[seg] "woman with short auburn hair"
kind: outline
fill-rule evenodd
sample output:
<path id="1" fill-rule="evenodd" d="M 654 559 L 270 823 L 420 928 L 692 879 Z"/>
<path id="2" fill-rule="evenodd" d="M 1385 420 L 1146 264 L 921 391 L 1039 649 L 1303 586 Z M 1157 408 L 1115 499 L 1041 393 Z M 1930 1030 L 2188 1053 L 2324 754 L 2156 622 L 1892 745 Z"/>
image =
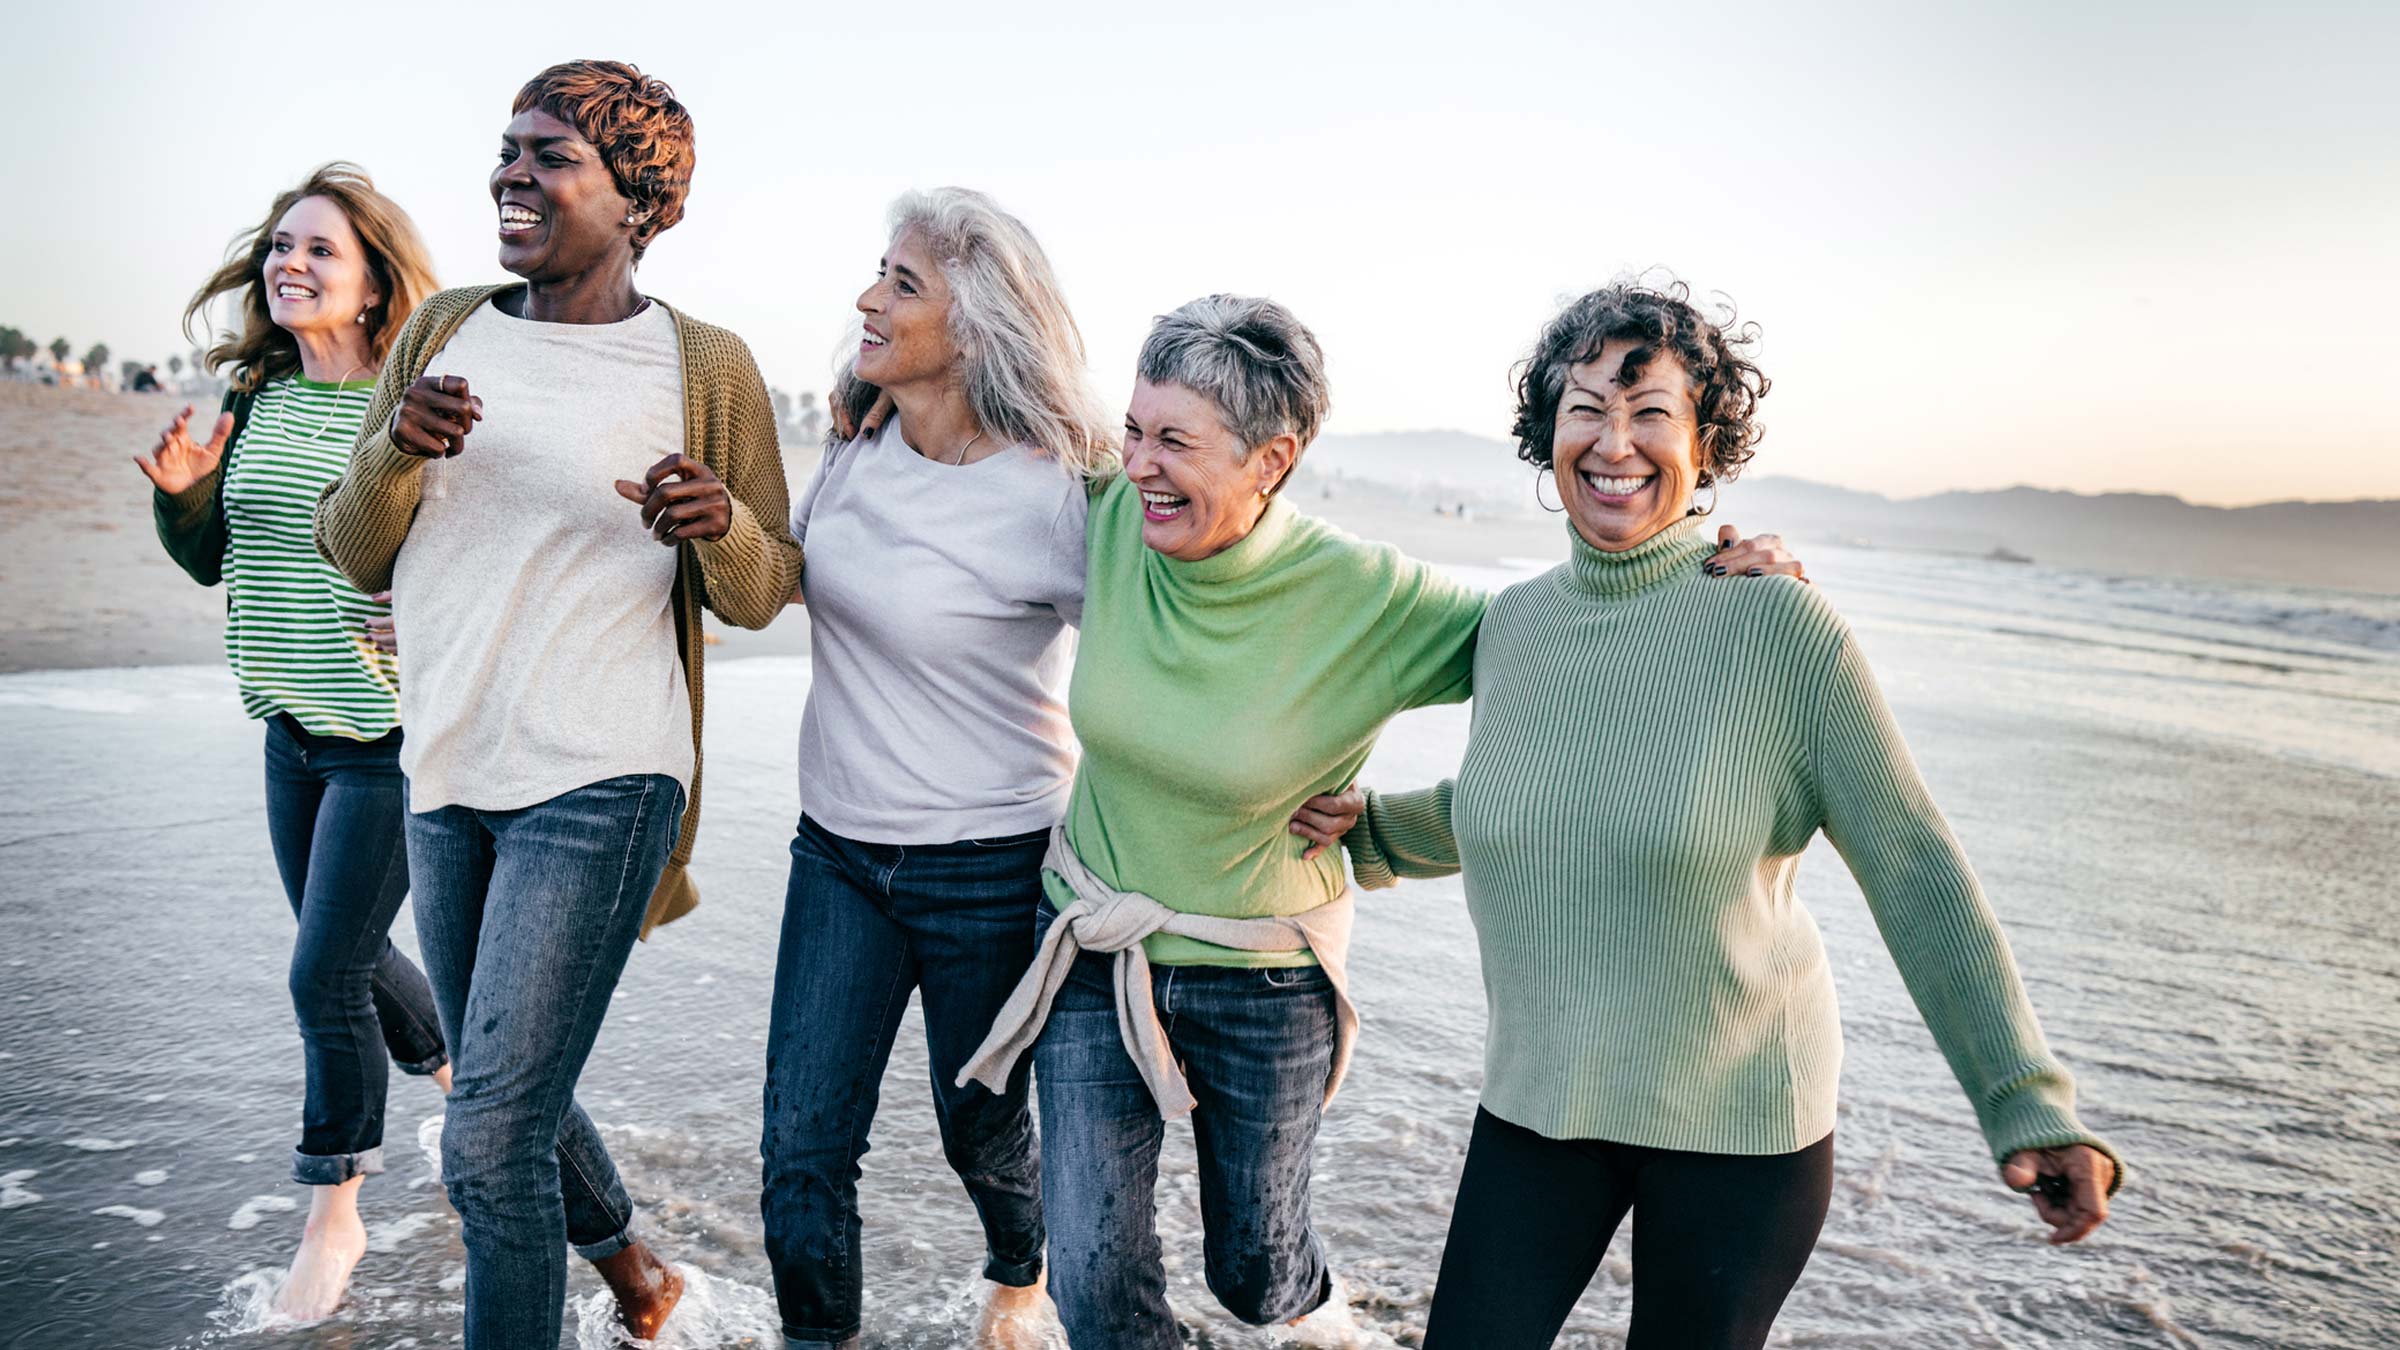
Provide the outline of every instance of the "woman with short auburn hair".
<path id="1" fill-rule="evenodd" d="M 316 495 L 342 470 L 388 345 L 435 282 L 427 252 L 410 218 L 355 166 L 335 161 L 275 198 L 261 223 L 237 238 L 224 264 L 195 293 L 185 311 L 187 335 L 221 297 L 236 297 L 238 324 L 207 353 L 206 366 L 232 370 L 224 406 L 205 440 L 192 434 L 187 405 L 137 464 L 152 482 L 156 532 L 171 557 L 198 583 L 227 586 L 225 649 L 246 712 L 266 723 L 266 806 L 271 849 L 299 927 L 288 975 L 306 1066 L 301 1136 L 293 1156 L 292 1179 L 312 1189 L 303 1241 L 276 1299 L 279 1313 L 303 1321 L 330 1315 L 367 1243 L 355 1198 L 366 1174 L 383 1171 L 388 1059 L 447 1088 L 450 1064 L 425 976 L 387 937 L 407 890 L 395 662 L 376 640 L 389 619 L 385 597 L 360 593 L 307 545 Z"/>
<path id="2" fill-rule="evenodd" d="M 1627 1213 L 1635 1214 L 1630 1344 L 1755 1350 L 1810 1256 L 1829 1201 L 1841 1038 L 1832 974 L 1814 921 L 1793 894 L 1800 854 L 1821 830 L 1847 862 L 1936 1041 L 1968 1097 L 2005 1184 L 2029 1193 L 2055 1244 L 2077 1241 L 2102 1223 L 2122 1170 L 2113 1151 L 2077 1119 L 2073 1080 L 2049 1048 L 1983 890 L 1918 772 L 1853 633 L 1811 587 L 1706 585 L 1697 579 L 1712 554 L 1692 522 L 1694 491 L 1731 479 L 1751 457 L 1766 378 L 1748 356 L 1749 332 L 1691 306 L 1683 289 L 1624 282 L 1578 298 L 1545 328 L 1519 382 L 1520 455 L 1555 476 L 1569 524 L 1569 561 L 1494 598 L 1475 655 L 1476 713 L 1458 777 L 1418 793 L 1369 795 L 1366 819 L 1346 837 L 1362 886 L 1463 872 L 1491 1006 L 1486 1073 L 1426 1334 L 1429 1349 L 1531 1350 L 1551 1344 Z"/>
<path id="3" fill-rule="evenodd" d="M 697 903 L 686 873 L 698 820 L 704 607 L 738 626 L 764 627 L 799 579 L 772 407 L 742 340 L 642 294 L 633 278 L 643 252 L 681 217 L 694 159 L 692 120 L 666 84 L 622 62 L 579 61 L 548 68 L 518 91 L 489 183 L 498 217 L 500 263 L 522 283 L 446 291 L 425 303 L 394 347 L 348 469 L 317 510 L 317 546 L 356 582 L 391 587 L 401 628 L 408 848 L 422 952 L 458 1068 L 441 1165 L 466 1245 L 466 1344 L 491 1350 L 555 1346 L 560 1336 L 569 1241 L 609 1280 L 627 1331 L 652 1338 L 680 1296 L 683 1282 L 631 1234 L 632 1206 L 594 1126 L 572 1095 L 636 937 Z"/>

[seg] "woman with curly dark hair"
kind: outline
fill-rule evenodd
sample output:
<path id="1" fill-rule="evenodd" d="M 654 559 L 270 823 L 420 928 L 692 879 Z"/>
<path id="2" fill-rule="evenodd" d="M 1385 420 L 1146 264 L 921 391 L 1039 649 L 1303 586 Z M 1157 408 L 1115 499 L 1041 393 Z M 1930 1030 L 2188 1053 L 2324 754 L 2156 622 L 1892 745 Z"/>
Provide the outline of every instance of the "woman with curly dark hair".
<path id="1" fill-rule="evenodd" d="M 1830 1196 L 1840 1038 L 1833 983 L 1814 921 L 1792 894 L 1800 853 L 1821 829 L 1844 855 L 2011 1188 L 2029 1192 L 2055 1243 L 2075 1242 L 2100 1224 L 2121 1171 L 2113 1151 L 2076 1119 L 2072 1079 L 2048 1049 L 1991 908 L 1916 770 L 1848 627 L 1811 587 L 1789 581 L 1710 587 L 1711 547 L 1696 531 L 1695 491 L 1733 478 L 1751 456 L 1766 378 L 1745 354 L 1752 333 L 1697 311 L 1682 290 L 1619 284 L 1577 299 L 1545 331 L 1519 381 L 1519 453 L 1555 476 L 1570 525 L 1570 561 L 1494 598 L 1474 653 L 1475 718 L 1458 777 L 1414 794 L 1369 794 L 1365 819 L 1347 838 L 1362 886 L 1460 872 L 1479 937 L 1490 1011 L 1485 1081 L 1429 1320 L 1428 1348 L 1550 1346 L 1628 1211 L 1636 1212 L 1631 1346 L 1759 1347 L 1812 1251 Z"/>
<path id="2" fill-rule="evenodd" d="M 348 468 L 317 509 L 317 547 L 362 589 L 392 589 L 399 630 L 409 866 L 426 969 L 457 1068 L 441 1163 L 467 1248 L 466 1343 L 472 1347 L 554 1347 L 560 1337 L 568 1242 L 600 1268 L 635 1336 L 654 1337 L 682 1282 L 631 1235 L 631 1202 L 574 1090 L 636 936 L 697 902 L 684 871 L 697 825 L 704 606 L 733 624 L 763 628 L 793 591 L 800 571 L 768 393 L 742 340 L 641 294 L 633 277 L 644 251 L 681 217 L 694 161 L 692 120 L 664 83 L 620 62 L 577 61 L 546 69 L 518 92 L 490 179 L 502 263 L 522 284 L 446 291 L 427 301 L 394 344 Z"/>

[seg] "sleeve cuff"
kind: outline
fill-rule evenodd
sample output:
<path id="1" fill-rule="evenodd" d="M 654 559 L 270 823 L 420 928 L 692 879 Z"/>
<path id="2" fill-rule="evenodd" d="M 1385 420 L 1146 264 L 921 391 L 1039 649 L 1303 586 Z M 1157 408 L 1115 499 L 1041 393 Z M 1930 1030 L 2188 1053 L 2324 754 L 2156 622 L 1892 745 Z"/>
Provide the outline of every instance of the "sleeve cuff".
<path id="1" fill-rule="evenodd" d="M 154 487 L 154 497 L 168 518 L 179 522 L 193 519 L 212 510 L 219 481 L 221 467 L 212 469 L 181 492 L 169 494 Z"/>
<path id="2" fill-rule="evenodd" d="M 2112 1197 L 2125 1182 L 2128 1170 L 2122 1155 L 2109 1143 L 2083 1126 L 2069 1102 L 2058 1101 L 2055 1089 L 2027 1086 L 2011 1094 L 1990 1112 L 1984 1127 L 1995 1164 L 2004 1164 L 2009 1157 L 2020 1151 L 2086 1145 L 2108 1157 L 2115 1166 L 2115 1175 L 2107 1191 Z"/>

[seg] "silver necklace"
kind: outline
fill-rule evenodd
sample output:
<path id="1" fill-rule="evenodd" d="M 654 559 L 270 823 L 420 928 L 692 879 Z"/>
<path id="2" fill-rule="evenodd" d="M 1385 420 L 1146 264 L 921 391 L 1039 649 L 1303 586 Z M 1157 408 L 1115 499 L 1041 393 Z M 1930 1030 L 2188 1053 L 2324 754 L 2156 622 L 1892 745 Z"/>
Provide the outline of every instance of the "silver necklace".
<path id="1" fill-rule="evenodd" d="M 976 443 L 982 439 L 985 433 L 979 430 L 957 453 L 950 465 L 954 467 L 963 465 L 966 454 Z"/>
<path id="2" fill-rule="evenodd" d="M 304 437 L 295 438 L 305 443 L 312 443 L 330 427 L 332 421 L 341 416 L 344 410 L 339 400 L 340 386 L 352 373 L 361 370 L 363 366 L 354 365 L 343 372 L 341 377 L 333 381 L 335 398 L 333 408 L 315 430 Z M 293 398 L 293 391 L 287 389 L 285 402 L 279 402 L 275 408 L 276 426 L 288 438 L 293 438 L 292 431 L 286 416 L 286 404 Z"/>

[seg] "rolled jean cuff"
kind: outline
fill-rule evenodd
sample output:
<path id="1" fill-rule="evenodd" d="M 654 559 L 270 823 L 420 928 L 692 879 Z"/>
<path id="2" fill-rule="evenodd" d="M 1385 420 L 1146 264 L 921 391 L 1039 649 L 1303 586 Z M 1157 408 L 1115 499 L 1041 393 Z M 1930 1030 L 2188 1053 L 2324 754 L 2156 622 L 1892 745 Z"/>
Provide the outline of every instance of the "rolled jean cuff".
<path id="1" fill-rule="evenodd" d="M 381 1145 L 360 1152 L 331 1155 L 313 1155 L 295 1150 L 293 1156 L 292 1179 L 305 1185 L 340 1185 L 357 1177 L 385 1171 Z"/>
<path id="2" fill-rule="evenodd" d="M 596 1262 L 615 1255 L 629 1247 L 637 1240 L 632 1231 L 632 1226 L 630 1222 L 611 1237 L 589 1244 L 571 1244 L 577 1255 L 588 1261 Z"/>
<path id="3" fill-rule="evenodd" d="M 450 1057 L 446 1050 L 437 1051 L 432 1057 L 422 1061 L 413 1063 L 395 1061 L 395 1067 L 404 1074 L 415 1076 L 428 1076 L 449 1065 Z"/>
<path id="4" fill-rule="evenodd" d="M 1019 1288 L 1033 1286 L 1040 1278 L 1044 1267 L 1038 1247 L 1036 1254 L 1027 1260 L 1015 1262 L 1008 1261 L 996 1255 L 988 1255 L 983 1274 L 986 1279 L 1002 1285 Z"/>

